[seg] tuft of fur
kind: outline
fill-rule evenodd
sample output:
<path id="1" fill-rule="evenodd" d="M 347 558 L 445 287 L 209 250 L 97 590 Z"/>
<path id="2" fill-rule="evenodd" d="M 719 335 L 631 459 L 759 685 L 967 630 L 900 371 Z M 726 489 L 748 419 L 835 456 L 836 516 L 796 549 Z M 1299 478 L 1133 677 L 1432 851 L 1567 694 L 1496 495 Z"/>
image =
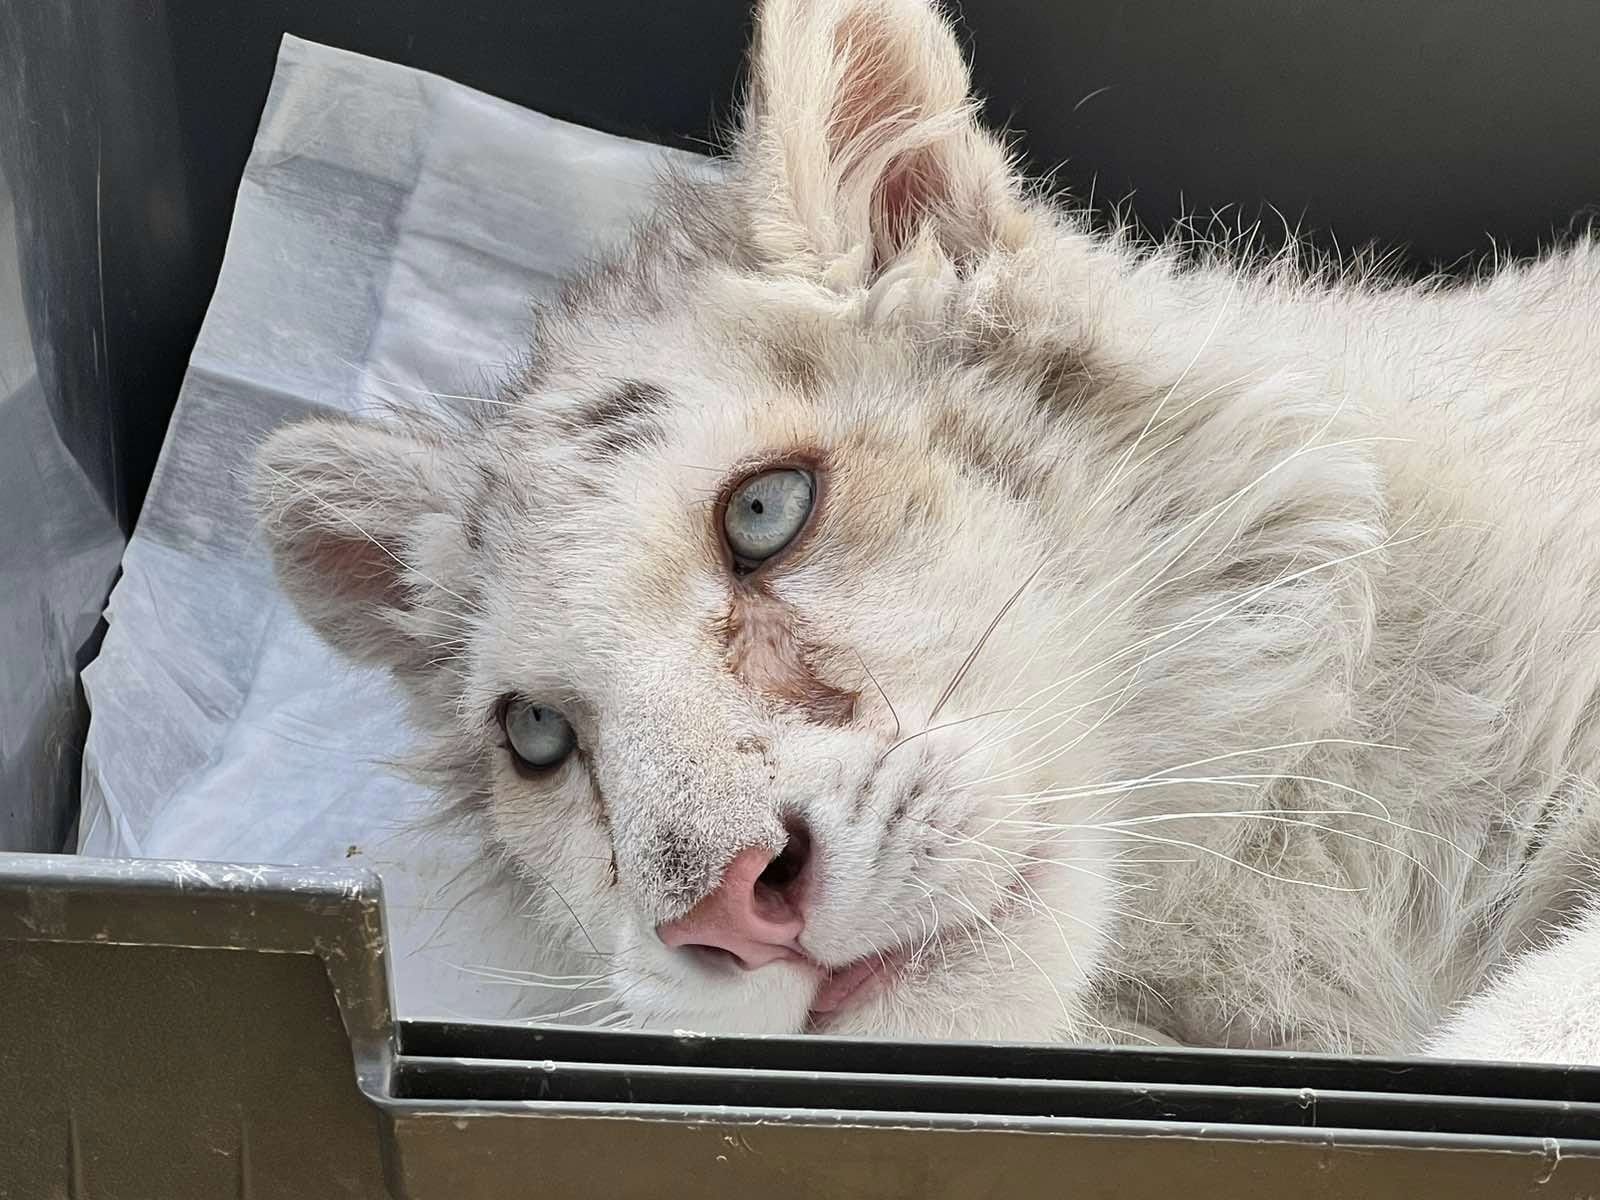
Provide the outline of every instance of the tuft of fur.
<path id="1" fill-rule="evenodd" d="M 1538 947 L 1518 955 L 1492 978 L 1488 985 L 1453 1012 L 1424 1050 L 1430 1056 L 1510 1062 L 1540 1062 L 1560 1064 L 1600 1064 L 1600 1023 L 1594 1014 L 1600 993 L 1600 906 L 1596 906 L 1570 928 Z"/>
<path id="2" fill-rule="evenodd" d="M 527 365 L 480 411 L 387 424 L 316 421 L 279 430 L 261 450 L 256 493 L 282 583 L 308 621 L 349 654 L 390 665 L 411 693 L 444 798 L 471 809 L 491 850 L 540 887 L 553 935 L 587 949 L 617 1017 L 642 1025 L 769 1033 L 805 1029 L 822 972 L 894 954 L 894 980 L 822 1027 L 873 1036 L 1100 1039 L 1395 1053 L 1464 1045 L 1443 1023 L 1542 1057 L 1594 1053 L 1593 932 L 1560 941 L 1593 890 L 1600 837 L 1600 510 L 1586 464 L 1600 451 L 1600 253 L 1589 240 L 1466 285 L 1408 284 L 1181 241 L 1154 248 L 1033 195 L 975 116 L 964 63 L 947 19 L 923 0 L 764 0 L 749 99 L 723 176 L 665 181 L 659 215 L 540 313 Z M 719 973 L 660 943 L 654 928 L 692 908 L 743 848 L 781 849 L 798 819 L 814 843 L 802 962 Z M 726 489 L 764 463 L 810 463 L 824 485 L 804 543 L 751 584 L 730 572 L 716 515 Z M 576 730 L 580 752 L 545 778 L 514 770 L 496 716 L 509 694 L 561 709 Z M 1514 1032 L 1524 972 L 1565 981 L 1564 1016 Z"/>

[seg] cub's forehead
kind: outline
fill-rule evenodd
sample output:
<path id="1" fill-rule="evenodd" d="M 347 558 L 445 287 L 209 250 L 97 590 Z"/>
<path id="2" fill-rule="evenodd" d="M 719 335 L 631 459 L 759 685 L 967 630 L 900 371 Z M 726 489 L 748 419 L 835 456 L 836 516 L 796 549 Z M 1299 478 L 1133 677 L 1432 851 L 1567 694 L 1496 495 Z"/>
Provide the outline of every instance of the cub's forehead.
<path id="1" fill-rule="evenodd" d="M 828 407 L 816 398 L 762 378 L 729 378 L 706 374 L 656 374 L 653 378 L 629 377 L 548 391 L 520 401 L 517 411 L 488 432 L 487 469 L 520 472 L 553 502 L 565 495 L 581 502 L 602 493 L 632 490 L 643 477 L 657 482 L 680 474 L 703 485 L 713 483 L 717 476 L 737 472 L 749 461 L 809 445 L 829 433 Z"/>
<path id="2" fill-rule="evenodd" d="M 779 409 L 741 403 L 736 396 L 685 397 L 663 383 L 631 379 L 596 388 L 576 402 L 563 396 L 565 408 L 488 429 L 481 484 L 466 521 L 487 580 L 500 597 L 539 596 L 558 604 L 603 592 L 617 603 L 659 601 L 688 575 L 721 569 L 718 509 L 727 492 L 758 459 L 781 456 L 803 439 L 815 441 L 815 427 L 805 420 L 774 418 Z"/>

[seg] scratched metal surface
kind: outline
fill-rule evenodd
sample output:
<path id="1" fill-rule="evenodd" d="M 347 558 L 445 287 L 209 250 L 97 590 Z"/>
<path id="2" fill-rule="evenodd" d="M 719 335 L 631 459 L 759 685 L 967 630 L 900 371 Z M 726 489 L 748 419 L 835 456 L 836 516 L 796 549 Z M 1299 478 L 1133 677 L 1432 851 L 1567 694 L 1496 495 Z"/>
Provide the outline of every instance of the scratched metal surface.
<path id="1" fill-rule="evenodd" d="M 357 871 L 272 870 L 258 866 L 0 854 L 0 1079 L 0 1198 L 64 1197 L 79 1200 L 237 1196 L 242 1200 L 379 1197 L 384 1195 L 381 1116 L 370 1098 L 386 1093 L 393 1055 L 381 898 L 375 878 Z"/>

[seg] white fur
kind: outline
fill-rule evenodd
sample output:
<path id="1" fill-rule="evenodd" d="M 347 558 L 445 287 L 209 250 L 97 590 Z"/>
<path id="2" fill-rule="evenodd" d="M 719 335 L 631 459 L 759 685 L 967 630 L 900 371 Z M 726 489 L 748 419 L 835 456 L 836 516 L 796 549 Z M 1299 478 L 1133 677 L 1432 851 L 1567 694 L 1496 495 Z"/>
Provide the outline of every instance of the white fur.
<path id="1" fill-rule="evenodd" d="M 1519 956 L 1484 989 L 1461 1006 L 1426 1047 L 1426 1053 L 1444 1057 L 1572 1064 L 1600 1064 L 1600 1023 L 1595 1012 L 1600 996 L 1600 910 L 1598 906 L 1573 928 L 1541 948 Z"/>
<path id="2" fill-rule="evenodd" d="M 278 432 L 263 450 L 257 491 L 283 582 L 309 619 L 349 651 L 391 664 L 411 690 L 436 779 L 545 901 L 551 928 L 591 954 L 619 1018 L 656 1026 L 760 1032 L 800 1029 L 823 969 L 899 948 L 912 956 L 898 983 L 829 1023 L 832 1031 L 885 1036 L 1111 1039 L 1379 1052 L 1450 1051 L 1596 1056 L 1594 930 L 1537 950 L 1594 892 L 1600 835 L 1600 519 L 1591 466 L 1600 452 L 1600 254 L 1589 241 L 1469 285 L 1401 285 L 1203 246 L 1146 247 L 1034 198 L 971 114 L 964 64 L 943 18 L 919 0 L 765 0 L 750 104 L 725 182 L 668 185 L 660 218 L 542 314 L 529 367 L 485 411 L 455 426 L 421 418 L 392 430 L 313 422 Z M 860 696 L 851 722 L 832 726 L 732 669 L 725 617 L 740 595 L 718 552 L 714 497 L 752 463 L 820 453 L 827 485 L 808 542 L 768 577 L 820 680 Z M 689 909 L 739 848 L 780 845 L 796 814 L 810 824 L 818 854 L 803 943 L 814 964 L 714 973 L 659 943 L 653 927 Z M 564 709 L 584 751 L 547 781 L 513 771 L 492 718 L 497 698 L 514 692 Z M 643 381 L 667 396 L 623 415 L 605 406 L 622 381 Z"/>

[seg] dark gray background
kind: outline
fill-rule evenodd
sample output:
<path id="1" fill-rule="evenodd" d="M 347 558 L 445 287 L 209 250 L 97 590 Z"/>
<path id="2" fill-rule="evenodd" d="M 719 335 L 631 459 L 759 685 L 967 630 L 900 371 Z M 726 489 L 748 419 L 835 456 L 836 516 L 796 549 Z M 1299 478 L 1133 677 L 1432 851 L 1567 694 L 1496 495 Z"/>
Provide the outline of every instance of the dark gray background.
<path id="1" fill-rule="evenodd" d="M 90 654 L 118 540 L 133 525 L 221 258 L 235 189 L 284 31 L 422 68 L 561 118 L 673 144 L 702 147 L 733 96 L 750 17 L 746 0 L 0 0 L 0 218 L 13 226 L 0 236 L 0 848 L 59 848 L 69 835 L 84 717 L 75 671 Z M 1235 229 L 1265 215 L 1269 245 L 1287 221 L 1324 247 L 1380 243 L 1408 269 L 1471 269 L 1492 247 L 1523 256 L 1572 231 L 1600 196 L 1600 5 L 1588 0 L 1387 0 L 1184 0 L 1094 5 L 1042 0 L 966 0 L 963 26 L 992 119 L 1016 130 L 1033 167 L 1102 207 L 1121 202 L 1143 226 L 1160 233 L 1182 213 L 1222 211 Z"/>

